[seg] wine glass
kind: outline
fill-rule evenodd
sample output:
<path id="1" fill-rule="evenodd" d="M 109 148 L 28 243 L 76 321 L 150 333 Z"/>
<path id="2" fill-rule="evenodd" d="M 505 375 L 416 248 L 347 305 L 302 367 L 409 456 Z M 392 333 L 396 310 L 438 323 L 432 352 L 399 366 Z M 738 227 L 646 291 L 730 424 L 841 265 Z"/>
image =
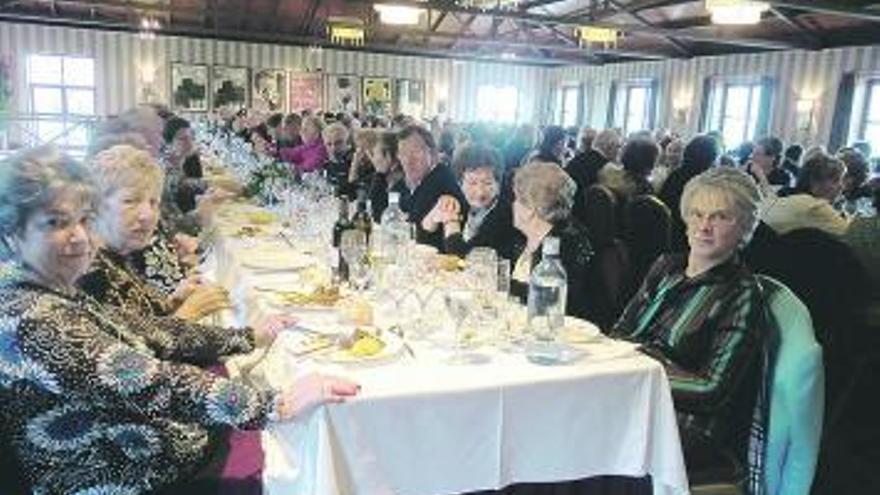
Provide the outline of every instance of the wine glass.
<path id="1" fill-rule="evenodd" d="M 340 241 L 340 253 L 344 261 L 350 269 L 360 263 L 366 254 L 366 236 L 364 232 L 356 229 L 351 229 L 343 232 Z"/>
<path id="2" fill-rule="evenodd" d="M 448 312 L 453 321 L 455 328 L 455 335 L 454 354 L 449 360 L 449 364 L 468 364 L 470 361 L 463 353 L 464 348 L 468 345 L 468 341 L 472 338 L 472 333 L 466 333 L 463 328 L 464 323 L 473 311 L 474 301 L 473 293 L 468 290 L 454 289 L 447 292 L 444 296 L 444 302 Z"/>

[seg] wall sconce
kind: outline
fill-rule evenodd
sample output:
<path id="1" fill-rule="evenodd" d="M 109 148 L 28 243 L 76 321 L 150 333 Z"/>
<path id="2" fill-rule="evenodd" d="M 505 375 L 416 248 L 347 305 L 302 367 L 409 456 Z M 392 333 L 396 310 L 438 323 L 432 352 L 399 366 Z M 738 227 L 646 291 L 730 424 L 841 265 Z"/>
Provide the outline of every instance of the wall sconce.
<path id="1" fill-rule="evenodd" d="M 688 95 L 680 95 L 673 100 L 673 122 L 676 127 L 685 127 L 687 124 L 691 101 L 691 97 Z"/>
<path id="2" fill-rule="evenodd" d="M 150 103 L 159 101 L 160 97 L 159 90 L 156 83 L 157 79 L 157 67 L 151 61 L 147 61 L 140 64 L 138 68 L 139 82 L 140 89 L 139 98 L 140 102 L 145 103 Z"/>
<path id="3" fill-rule="evenodd" d="M 802 98 L 797 100 L 796 105 L 796 126 L 798 130 L 805 132 L 809 132 L 812 127 L 814 111 L 815 100 L 807 98 Z"/>

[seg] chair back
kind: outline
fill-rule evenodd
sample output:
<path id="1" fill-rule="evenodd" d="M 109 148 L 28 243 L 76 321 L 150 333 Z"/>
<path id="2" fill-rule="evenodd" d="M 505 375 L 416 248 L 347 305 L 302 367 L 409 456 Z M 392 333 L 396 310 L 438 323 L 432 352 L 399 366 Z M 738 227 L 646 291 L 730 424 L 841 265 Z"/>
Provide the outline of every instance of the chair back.
<path id="1" fill-rule="evenodd" d="M 632 269 L 632 281 L 628 296 L 634 294 L 653 264 L 659 256 L 669 251 L 670 245 L 670 236 L 672 216 L 668 207 L 654 195 L 641 195 L 633 198 L 626 206 L 623 217 L 623 239 L 629 252 Z"/>
<path id="2" fill-rule="evenodd" d="M 617 202 L 612 191 L 606 187 L 597 184 L 588 187 L 584 194 L 584 210 L 582 214 L 584 224 L 587 228 L 590 240 L 595 249 L 610 245 L 617 235 L 617 227 L 616 214 Z"/>
<path id="3" fill-rule="evenodd" d="M 809 495 L 815 473 L 821 438 L 824 408 L 824 372 L 821 347 L 816 340 L 810 313 L 802 301 L 786 286 L 770 277 L 758 275 L 771 320 L 769 325 L 772 349 L 770 404 L 765 464 L 765 481 L 768 495 Z"/>

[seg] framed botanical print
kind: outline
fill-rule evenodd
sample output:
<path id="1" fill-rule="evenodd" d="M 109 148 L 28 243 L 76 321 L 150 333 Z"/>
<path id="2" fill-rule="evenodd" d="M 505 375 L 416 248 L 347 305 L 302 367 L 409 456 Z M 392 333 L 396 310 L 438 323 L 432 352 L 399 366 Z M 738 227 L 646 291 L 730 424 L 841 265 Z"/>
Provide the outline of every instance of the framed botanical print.
<path id="1" fill-rule="evenodd" d="M 209 71 L 207 65 L 191 64 L 173 62 L 171 66 L 171 105 L 174 110 L 185 112 L 203 112 L 208 110 L 208 85 Z"/>
<path id="2" fill-rule="evenodd" d="M 287 94 L 288 88 L 286 71 L 282 69 L 260 69 L 254 71 L 253 77 L 252 98 L 252 105 L 254 109 L 268 113 L 285 112 L 287 104 Z"/>
<path id="3" fill-rule="evenodd" d="M 363 90 L 364 112 L 368 114 L 380 116 L 389 116 L 392 112 L 392 80 L 388 78 L 368 77 L 363 79 Z"/>
<path id="4" fill-rule="evenodd" d="M 425 112 L 425 84 L 423 80 L 401 79 L 395 80 L 395 108 L 396 112 L 418 118 L 423 117 Z"/>
<path id="5" fill-rule="evenodd" d="M 323 98 L 324 90 L 324 79 L 322 75 L 313 73 L 290 73 L 289 84 L 289 105 L 288 107 L 291 112 L 298 112 L 305 110 L 318 111 L 324 108 Z"/>
<path id="6" fill-rule="evenodd" d="M 351 75 L 329 75 L 327 89 L 328 93 L 327 102 L 327 110 L 333 112 L 354 112 L 359 110 L 360 106 L 359 95 L 360 97 L 360 77 Z"/>
<path id="7" fill-rule="evenodd" d="M 211 82 L 212 92 L 211 97 L 212 107 L 214 110 L 223 109 L 236 110 L 248 107 L 249 69 L 244 67 L 213 66 Z"/>

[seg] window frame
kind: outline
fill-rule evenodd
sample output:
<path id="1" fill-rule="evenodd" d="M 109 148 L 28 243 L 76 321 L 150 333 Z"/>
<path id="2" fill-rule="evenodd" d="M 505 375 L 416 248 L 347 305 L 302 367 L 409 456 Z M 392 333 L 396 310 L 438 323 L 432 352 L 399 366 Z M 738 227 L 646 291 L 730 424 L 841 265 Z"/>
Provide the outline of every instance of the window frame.
<path id="1" fill-rule="evenodd" d="M 623 115 L 622 127 L 625 135 L 636 132 L 652 128 L 653 124 L 651 121 L 651 108 L 654 98 L 651 81 L 641 81 L 631 84 L 627 84 L 625 88 L 625 97 L 622 109 Z M 630 104 L 633 90 L 645 90 L 645 100 L 642 110 L 641 108 L 643 124 L 647 124 L 647 128 L 643 125 L 641 129 L 629 130 L 629 120 L 631 115 L 636 115 L 630 112 Z"/>
<path id="2" fill-rule="evenodd" d="M 584 88 L 582 84 L 569 83 L 560 86 L 559 99 L 559 111 L 557 115 L 557 124 L 564 127 L 576 126 L 580 126 L 584 119 L 583 105 L 584 97 Z M 572 91 L 575 95 L 574 117 L 571 123 L 566 123 L 566 117 L 568 113 L 566 110 L 566 95 L 571 93 Z"/>
<path id="3" fill-rule="evenodd" d="M 51 53 L 30 53 L 26 59 L 26 82 L 28 103 L 31 114 L 36 117 L 34 132 L 42 140 L 39 131 L 39 124 L 46 122 L 60 123 L 63 130 L 61 134 L 53 136 L 46 142 L 55 142 L 63 149 L 84 151 L 88 144 L 69 144 L 70 129 L 96 117 L 97 91 L 96 58 L 83 55 L 74 55 Z M 61 65 L 60 83 L 32 82 L 32 57 L 51 57 L 60 59 Z M 66 61 L 71 59 L 88 60 L 92 62 L 92 85 L 74 84 L 66 84 Z M 35 94 L 36 89 L 60 90 L 61 100 L 61 113 L 38 112 Z M 70 90 L 88 91 L 92 94 L 92 114 L 70 113 L 68 93 Z M 60 143 L 56 142 L 57 138 L 62 138 Z"/>
<path id="4" fill-rule="evenodd" d="M 867 140 L 866 133 L 869 126 L 874 125 L 880 126 L 880 115 L 876 115 L 876 120 L 870 120 L 870 111 L 874 98 L 880 99 L 880 76 L 874 76 L 866 79 L 865 84 L 863 103 L 859 118 L 858 124 L 856 128 L 856 140 Z M 875 151 L 876 155 L 880 151 Z"/>
<path id="5" fill-rule="evenodd" d="M 739 87 L 748 87 L 749 101 L 746 109 L 744 134 L 737 143 L 725 143 L 729 146 L 735 146 L 745 142 L 757 139 L 762 130 L 768 127 L 769 122 L 762 124 L 761 119 L 762 115 L 761 100 L 772 95 L 763 95 L 764 91 L 768 90 L 767 85 L 762 77 L 731 77 L 717 78 L 709 87 L 707 114 L 703 121 L 701 132 L 719 131 L 725 137 L 724 123 L 728 114 L 727 104 L 729 100 L 728 95 L 732 88 Z M 715 108 L 716 92 L 720 92 L 718 108 Z M 770 112 L 763 112 L 764 117 L 769 118 Z M 753 132 L 749 132 L 753 126 Z"/>
<path id="6" fill-rule="evenodd" d="M 520 102 L 521 92 L 519 87 L 513 84 L 505 84 L 485 83 L 477 86 L 477 104 L 476 106 L 477 120 L 483 120 L 488 122 L 492 122 L 504 124 L 514 124 L 519 122 L 520 114 Z M 510 121 L 500 119 L 498 118 L 499 111 L 488 112 L 492 114 L 491 118 L 486 118 L 483 114 L 480 104 L 481 101 L 490 101 L 495 100 L 504 102 L 505 98 L 481 98 L 481 92 L 484 88 L 492 88 L 494 92 L 501 93 L 509 89 L 513 90 L 515 97 L 513 101 L 514 106 Z"/>
<path id="7" fill-rule="evenodd" d="M 608 122 L 608 127 L 619 128 L 626 134 L 643 130 L 653 130 L 657 122 L 657 107 L 659 95 L 658 80 L 654 78 L 640 78 L 618 81 L 612 85 L 613 104 L 609 107 Z M 643 109 L 644 129 L 637 129 L 629 130 L 630 124 L 629 120 L 630 114 L 629 109 L 631 96 L 631 92 L 637 89 L 644 89 L 646 94 L 645 104 Z"/>

